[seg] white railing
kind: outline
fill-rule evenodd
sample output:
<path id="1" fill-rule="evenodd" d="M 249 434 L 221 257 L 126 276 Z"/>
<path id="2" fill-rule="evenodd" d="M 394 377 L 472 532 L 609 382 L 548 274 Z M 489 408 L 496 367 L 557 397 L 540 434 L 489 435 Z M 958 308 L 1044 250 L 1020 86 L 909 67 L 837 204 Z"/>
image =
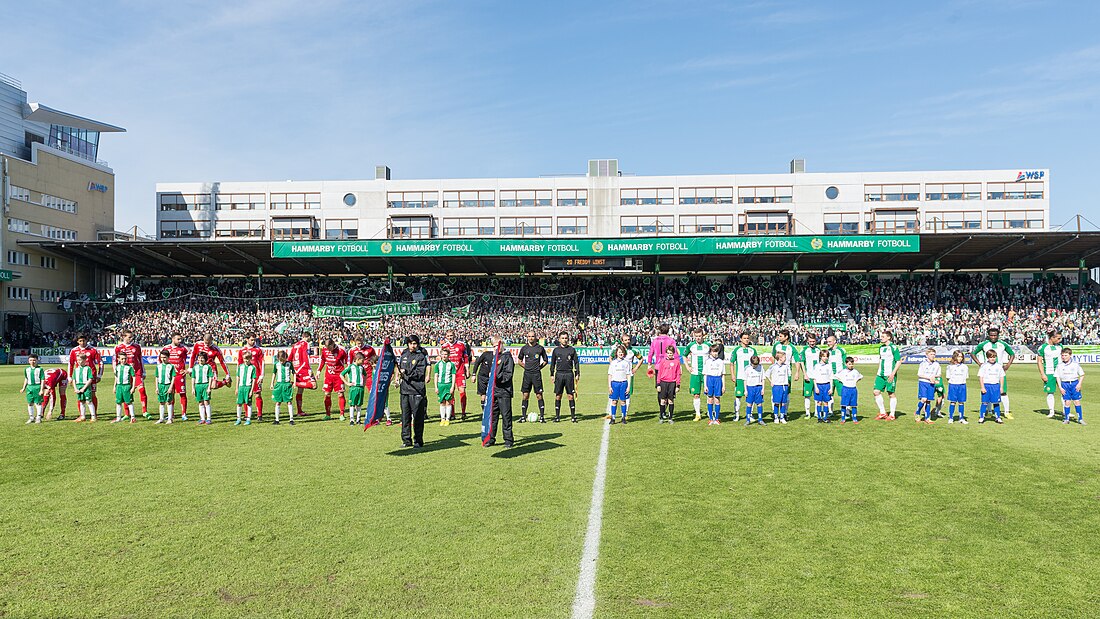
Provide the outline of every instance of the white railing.
<path id="1" fill-rule="evenodd" d="M 47 147 L 93 162 L 104 167 L 110 167 L 108 162 L 96 158 L 85 153 L 80 152 L 74 149 L 57 144 L 52 145 L 46 144 Z"/>

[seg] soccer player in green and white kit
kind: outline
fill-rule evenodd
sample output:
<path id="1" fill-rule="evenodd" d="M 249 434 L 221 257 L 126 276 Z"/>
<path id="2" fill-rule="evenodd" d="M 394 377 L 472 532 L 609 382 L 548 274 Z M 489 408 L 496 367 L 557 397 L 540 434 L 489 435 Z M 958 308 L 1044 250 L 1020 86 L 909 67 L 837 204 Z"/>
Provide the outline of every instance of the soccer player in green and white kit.
<path id="1" fill-rule="evenodd" d="M 896 378 L 900 365 L 900 349 L 894 344 L 892 331 L 884 330 L 880 335 L 879 357 L 880 361 L 878 371 L 875 378 L 873 389 L 875 400 L 879 410 L 879 414 L 876 419 L 893 421 L 896 417 L 897 402 L 896 395 Z M 883 392 L 889 393 L 890 398 L 890 413 L 886 414 Z"/>
<path id="2" fill-rule="evenodd" d="M 190 370 L 192 385 L 200 415 L 199 425 L 207 425 L 211 424 L 210 386 L 211 382 L 216 379 L 216 369 L 208 363 L 209 355 L 205 352 L 201 352 L 196 356 L 195 363 Z"/>
<path id="3" fill-rule="evenodd" d="M 41 423 L 43 399 L 41 391 L 45 378 L 45 370 L 38 365 L 39 359 L 38 355 L 32 353 L 28 358 L 29 367 L 25 368 L 25 379 L 20 392 L 26 394 L 28 417 L 27 424 L 34 423 Z"/>
<path id="4" fill-rule="evenodd" d="M 440 426 L 448 426 L 452 417 L 454 408 L 454 389 L 457 373 L 457 365 L 450 358 L 449 347 L 443 346 L 433 372 L 435 380 L 440 411 Z M 541 397 L 541 393 L 535 394 Z"/>
<path id="5" fill-rule="evenodd" d="M 296 373 L 294 367 L 289 361 L 289 357 L 286 351 L 279 351 L 276 355 L 273 364 L 271 390 L 275 413 L 275 419 L 272 425 L 280 425 L 280 419 L 281 405 L 286 405 L 290 425 L 294 425 L 294 407 L 290 405 L 292 391 L 296 381 Z"/>
<path id="6" fill-rule="evenodd" d="M 820 354 L 822 350 L 817 344 L 817 336 L 813 333 L 806 333 L 807 344 L 798 354 L 797 360 L 801 365 L 801 372 L 803 379 L 804 414 L 808 420 L 812 417 L 816 419 L 817 415 L 811 416 L 809 411 L 817 409 L 814 400 L 814 371 L 820 360 Z"/>
<path id="7" fill-rule="evenodd" d="M 1055 418 L 1055 394 L 1059 393 L 1059 387 L 1055 372 L 1061 361 L 1061 352 L 1064 348 L 1060 343 L 1063 337 L 1055 328 L 1047 332 L 1047 342 L 1041 345 L 1036 352 L 1036 360 L 1041 380 L 1044 385 L 1048 407 L 1048 418 Z"/>
<path id="8" fill-rule="evenodd" d="M 686 357 L 690 378 L 689 391 L 693 397 L 693 404 L 695 413 L 694 421 L 701 421 L 701 396 L 703 391 L 704 381 L 703 366 L 707 357 L 709 356 L 710 346 L 704 342 L 704 333 L 702 327 L 695 327 L 692 331 L 693 341 L 687 346 Z"/>
<path id="9" fill-rule="evenodd" d="M 999 339 L 1000 330 L 996 327 L 990 327 L 987 332 L 987 339 L 978 344 L 971 353 L 972 358 L 977 365 L 984 362 L 979 357 L 979 353 L 983 358 L 986 351 L 993 350 L 997 355 L 997 363 L 1001 364 L 1005 372 L 1006 376 L 1002 383 L 1001 396 L 1001 403 L 1005 418 L 1009 420 L 1013 419 L 1011 414 L 1007 383 L 1007 372 L 1015 358 L 1015 353 L 1009 345 Z"/>
<path id="10" fill-rule="evenodd" d="M 741 400 L 746 396 L 746 390 L 744 380 L 742 376 L 744 372 L 751 364 L 751 358 L 757 353 L 751 345 L 751 335 L 747 332 L 741 332 L 740 337 L 740 345 L 734 349 L 731 355 L 731 360 L 733 365 L 732 374 L 735 379 L 734 402 L 734 414 L 733 421 L 738 421 L 741 404 Z"/>
<path id="11" fill-rule="evenodd" d="M 829 353 L 829 362 L 832 368 L 834 377 L 838 376 L 840 371 L 846 369 L 846 361 L 847 355 L 845 350 L 838 345 L 836 336 L 831 334 L 826 339 L 826 349 Z M 840 414 L 839 404 L 842 385 L 840 380 L 834 378 L 833 387 L 834 402 L 837 402 L 838 408 L 837 413 Z"/>

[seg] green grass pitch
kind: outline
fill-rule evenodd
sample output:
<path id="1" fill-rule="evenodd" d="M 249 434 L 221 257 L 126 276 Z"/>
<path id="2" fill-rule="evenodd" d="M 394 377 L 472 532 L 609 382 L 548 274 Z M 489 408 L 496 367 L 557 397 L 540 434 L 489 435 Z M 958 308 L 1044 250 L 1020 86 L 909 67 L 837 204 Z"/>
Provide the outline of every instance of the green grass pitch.
<path id="1" fill-rule="evenodd" d="M 578 424 L 516 424 L 516 448 L 481 448 L 477 416 L 445 428 L 429 421 L 423 451 L 401 449 L 398 426 L 363 430 L 320 418 L 320 392 L 307 395 L 308 417 L 297 425 L 232 427 L 229 389 L 216 392 L 214 426 L 106 423 L 115 415 L 104 388 L 102 419 L 94 425 L 56 422 L 27 427 L 18 367 L 0 371 L 0 617 L 568 617 L 574 595 L 606 405 L 605 368 L 585 366 Z M 690 395 L 680 394 L 676 425 L 657 425 L 655 400 L 640 376 L 633 403 L 633 424 L 612 426 L 596 591 L 598 617 L 1097 617 L 1100 595 L 1095 579 L 1100 567 L 1100 417 L 1085 416 L 1092 428 L 1049 419 L 1035 368 L 1018 366 L 1009 375 L 1014 418 L 1003 426 L 976 424 L 976 385 L 971 384 L 970 426 L 913 423 L 916 366 L 904 366 L 899 386 L 902 416 L 893 423 L 874 421 L 869 381 L 861 385 L 861 424 L 823 426 L 801 417 L 801 397 L 792 400 L 792 420 L 787 426 L 691 423 Z"/>

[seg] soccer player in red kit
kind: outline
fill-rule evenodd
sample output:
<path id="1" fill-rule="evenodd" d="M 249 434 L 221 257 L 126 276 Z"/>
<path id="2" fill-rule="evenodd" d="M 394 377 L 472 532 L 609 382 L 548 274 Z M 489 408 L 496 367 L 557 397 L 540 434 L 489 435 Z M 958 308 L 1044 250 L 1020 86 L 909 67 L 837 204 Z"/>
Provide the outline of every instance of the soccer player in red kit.
<path id="1" fill-rule="evenodd" d="M 78 334 L 76 338 L 77 346 L 72 349 L 69 354 L 68 369 L 67 374 L 72 377 L 74 368 L 79 366 L 78 355 L 88 355 L 88 365 L 92 367 L 97 378 L 102 376 L 103 368 L 103 363 L 102 358 L 97 349 L 88 345 L 87 337 L 83 334 Z M 92 404 L 98 411 L 98 398 L 93 386 Z"/>
<path id="2" fill-rule="evenodd" d="M 186 420 L 187 405 L 186 384 L 188 352 L 188 348 L 182 344 L 182 336 L 178 331 L 171 335 L 171 344 L 162 349 L 162 353 L 168 353 L 168 363 L 175 367 L 176 375 L 173 385 L 173 392 L 178 395 L 181 407 L 181 419 Z"/>
<path id="3" fill-rule="evenodd" d="M 262 349 L 257 346 L 257 340 L 255 334 L 249 332 L 246 336 L 246 344 L 238 351 L 237 358 L 238 365 L 244 364 L 244 357 L 246 353 L 250 353 L 250 363 L 256 367 L 256 377 L 253 390 L 254 398 L 254 405 L 256 412 L 256 421 L 261 422 L 263 411 L 263 404 L 261 392 L 264 374 L 264 354 Z"/>
<path id="4" fill-rule="evenodd" d="M 217 388 L 225 386 L 231 383 L 231 375 L 228 370 L 223 353 L 218 346 L 213 343 L 213 337 L 207 333 L 201 341 L 195 343 L 192 348 L 190 355 L 189 368 L 193 368 L 197 362 L 200 353 L 206 353 L 207 364 L 211 366 L 214 375 L 213 388 Z M 224 378 L 219 381 L 217 372 L 219 364 L 220 365 Z"/>
<path id="5" fill-rule="evenodd" d="M 468 346 L 464 343 L 457 341 L 455 330 L 448 330 L 445 335 L 444 345 L 448 348 L 451 362 L 455 363 L 456 367 L 455 383 L 459 396 L 462 420 L 466 419 L 467 400 L 466 389 L 466 379 L 468 375 L 468 364 L 472 359 L 472 355 Z"/>
<path id="6" fill-rule="evenodd" d="M 121 341 L 113 350 L 113 365 L 116 371 L 118 366 L 124 364 L 131 365 L 134 370 L 134 378 L 137 387 L 143 415 L 148 419 L 147 404 L 147 397 L 144 384 L 144 368 L 141 347 L 133 342 L 133 333 L 127 330 L 123 332 Z"/>
<path id="7" fill-rule="evenodd" d="M 331 394 L 334 390 L 339 393 L 338 401 L 341 421 L 344 419 L 346 401 L 341 373 L 348 363 L 348 353 L 337 345 L 334 340 L 328 339 L 320 354 L 318 369 L 318 374 L 323 373 L 323 383 L 322 390 L 324 394 L 324 402 L 326 419 L 331 418 Z"/>
<path id="8" fill-rule="evenodd" d="M 295 401 L 298 416 L 303 416 L 303 389 L 317 389 L 316 377 L 313 373 L 310 358 L 310 345 L 309 338 L 312 333 L 308 330 L 302 330 L 299 341 L 292 345 L 288 352 L 288 360 L 292 365 L 296 375 L 295 386 L 297 390 Z"/>
<path id="9" fill-rule="evenodd" d="M 50 421 L 57 399 L 58 387 L 60 387 L 60 414 L 57 420 L 64 420 L 65 416 L 67 400 L 65 390 L 68 385 L 69 377 L 65 369 L 59 368 L 53 368 L 46 372 L 43 386 L 45 398 L 43 408 L 48 407 L 45 419 Z"/>

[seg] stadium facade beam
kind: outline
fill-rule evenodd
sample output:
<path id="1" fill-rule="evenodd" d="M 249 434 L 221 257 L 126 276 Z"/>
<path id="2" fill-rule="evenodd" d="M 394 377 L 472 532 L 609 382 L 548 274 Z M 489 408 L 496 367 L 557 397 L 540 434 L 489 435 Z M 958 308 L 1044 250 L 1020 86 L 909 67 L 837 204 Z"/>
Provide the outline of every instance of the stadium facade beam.
<path id="1" fill-rule="evenodd" d="M 232 273 L 238 270 L 231 267 L 223 262 L 212 257 L 206 252 L 198 252 L 184 245 L 176 243 L 175 248 L 182 250 L 195 257 L 200 259 L 204 263 L 208 263 L 213 265 L 224 273 Z"/>
<path id="2" fill-rule="evenodd" d="M 141 254 L 159 262 L 169 265 L 179 272 L 172 274 L 185 274 L 190 275 L 197 274 L 196 270 L 180 261 L 174 259 L 167 255 L 162 255 L 147 248 L 140 245 L 133 245 L 132 248 Z M 198 274 L 211 275 L 211 273 L 200 273 Z"/>
<path id="3" fill-rule="evenodd" d="M 834 262 L 833 270 L 840 270 L 840 264 L 844 262 L 848 258 L 853 254 L 849 252 L 841 255 L 837 258 Z"/>
<path id="4" fill-rule="evenodd" d="M 474 263 L 478 266 L 478 268 L 484 271 L 486 275 L 490 275 L 491 276 L 495 274 L 482 262 L 480 258 L 474 256 L 473 259 Z"/>
<path id="5" fill-rule="evenodd" d="M 971 261 L 971 265 L 979 266 L 982 262 L 991 258 L 1021 242 L 1022 242 L 1026 239 L 1026 235 L 1020 235 L 1014 240 L 1008 243 L 1004 244 L 985 253 Z"/>
<path id="6" fill-rule="evenodd" d="M 952 253 L 961 248 L 974 238 L 972 236 L 968 236 L 961 240 L 934 257 L 930 257 L 913 268 L 914 271 L 924 269 Z"/>
<path id="7" fill-rule="evenodd" d="M 262 268 L 265 273 L 270 272 L 274 272 L 283 275 L 287 275 L 288 273 L 274 264 L 261 260 L 254 256 L 238 249 L 232 246 L 232 243 L 224 243 L 222 247 L 234 254 L 251 263 L 255 266 Z"/>
<path id="8" fill-rule="evenodd" d="M 707 254 L 701 254 L 694 270 L 697 275 L 702 269 L 705 263 L 707 258 Z"/>
<path id="9" fill-rule="evenodd" d="M 438 260 L 433 257 L 429 257 L 428 260 L 431 265 L 440 273 L 447 275 L 449 275 L 449 270 L 443 267 L 443 266 Z"/>
<path id="10" fill-rule="evenodd" d="M 1035 260 L 1079 239 L 1078 235 L 1073 236 L 1042 250 L 1037 253 L 1030 254 L 1026 254 L 1002 267 L 997 270 L 1003 270 L 1008 269 L 1031 260 Z"/>

